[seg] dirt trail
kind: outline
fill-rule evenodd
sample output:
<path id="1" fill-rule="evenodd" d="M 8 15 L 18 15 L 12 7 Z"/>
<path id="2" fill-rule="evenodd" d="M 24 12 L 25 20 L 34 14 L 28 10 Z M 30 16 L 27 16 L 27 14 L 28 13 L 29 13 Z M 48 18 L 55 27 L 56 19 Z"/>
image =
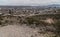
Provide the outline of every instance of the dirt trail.
<path id="1" fill-rule="evenodd" d="M 40 35 L 36 32 L 39 30 L 30 28 L 27 26 L 21 26 L 13 25 L 10 25 L 2 27 L 0 29 L 0 37 L 32 37 L 33 34 L 33 37 L 44 37 Z"/>

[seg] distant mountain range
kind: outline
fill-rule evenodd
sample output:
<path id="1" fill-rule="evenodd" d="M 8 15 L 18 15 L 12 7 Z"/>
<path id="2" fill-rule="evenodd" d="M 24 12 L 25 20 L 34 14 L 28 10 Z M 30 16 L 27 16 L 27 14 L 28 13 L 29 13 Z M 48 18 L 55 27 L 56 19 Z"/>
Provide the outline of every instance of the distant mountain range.
<path id="1" fill-rule="evenodd" d="M 60 4 L 51 4 L 53 5 L 48 5 L 48 7 L 60 7 Z"/>
<path id="2" fill-rule="evenodd" d="M 60 4 L 51 4 L 53 5 L 49 5 L 41 6 L 0 6 L 0 8 L 43 8 L 54 7 L 60 8 Z"/>

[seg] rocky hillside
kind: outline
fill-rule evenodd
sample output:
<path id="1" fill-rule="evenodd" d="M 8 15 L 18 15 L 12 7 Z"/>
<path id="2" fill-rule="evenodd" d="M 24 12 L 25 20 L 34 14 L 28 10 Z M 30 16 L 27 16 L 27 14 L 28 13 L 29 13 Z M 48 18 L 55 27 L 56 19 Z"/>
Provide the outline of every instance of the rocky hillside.
<path id="1" fill-rule="evenodd" d="M 46 15 L 31 15 L 33 16 L 28 15 L 28 17 L 26 16 L 20 16 L 6 15 L 7 16 L 0 15 L 0 28 L 1 26 L 0 31 L 2 37 L 3 37 L 7 36 L 6 37 L 60 37 L 59 34 L 60 36 L 60 14 L 49 14 L 51 15 L 47 14 L 48 15 L 44 14 Z M 36 33 L 35 34 L 35 32 L 36 32 Z M 14 35 L 14 33 L 15 33 L 15 34 Z M 20 34 L 20 35 L 19 36 L 19 34 Z M 43 36 L 43 35 L 44 35 L 45 36 Z"/>

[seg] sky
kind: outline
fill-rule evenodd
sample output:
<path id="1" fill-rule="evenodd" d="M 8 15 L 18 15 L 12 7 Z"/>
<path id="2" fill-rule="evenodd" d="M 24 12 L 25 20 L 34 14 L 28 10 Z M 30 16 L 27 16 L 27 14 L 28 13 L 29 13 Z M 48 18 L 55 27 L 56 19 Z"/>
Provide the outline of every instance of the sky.
<path id="1" fill-rule="evenodd" d="M 31 6 L 43 5 L 55 4 L 60 4 L 60 0 L 0 0 L 0 5 L 18 5 L 16 6 L 21 5 L 30 5 L 28 6 L 32 5 Z"/>

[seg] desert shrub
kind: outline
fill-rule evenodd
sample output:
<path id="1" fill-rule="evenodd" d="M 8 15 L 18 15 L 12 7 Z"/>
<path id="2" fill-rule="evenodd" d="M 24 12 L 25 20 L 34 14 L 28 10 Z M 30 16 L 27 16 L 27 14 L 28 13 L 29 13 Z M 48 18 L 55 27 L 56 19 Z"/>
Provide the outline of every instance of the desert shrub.
<path id="1" fill-rule="evenodd" d="M 5 20 L 5 23 L 8 23 L 9 21 L 10 20 Z"/>
<path id="2" fill-rule="evenodd" d="M 27 17 L 25 20 L 27 21 L 25 23 L 29 26 L 33 26 L 38 27 L 47 25 L 49 23 L 46 23 L 42 21 L 39 20 L 41 19 L 34 17 Z"/>
<path id="3" fill-rule="evenodd" d="M 0 26 L 5 26 L 5 23 L 2 15 L 0 15 Z"/>
<path id="4" fill-rule="evenodd" d="M 28 18 L 30 17 L 26 18 L 26 19 L 29 25 L 30 24 L 35 24 L 33 23 L 37 24 L 38 22 L 38 25 L 40 20 L 36 18 Z"/>
<path id="5" fill-rule="evenodd" d="M 0 25 L 2 25 L 2 22 L 0 20 Z"/>
<path id="6" fill-rule="evenodd" d="M 56 35 L 60 37 L 60 21 L 57 21 L 54 25 L 56 29 L 55 34 L 56 32 Z"/>
<path id="7" fill-rule="evenodd" d="M 2 15 L 0 15 L 0 25 L 2 25 L 3 24 L 2 19 L 3 21 Z"/>
<path id="8" fill-rule="evenodd" d="M 55 24 L 56 29 L 57 27 L 57 32 L 60 32 L 60 21 L 57 21 Z"/>
<path id="9" fill-rule="evenodd" d="M 9 8 L 9 14 L 13 15 L 13 8 L 11 11 Z"/>

